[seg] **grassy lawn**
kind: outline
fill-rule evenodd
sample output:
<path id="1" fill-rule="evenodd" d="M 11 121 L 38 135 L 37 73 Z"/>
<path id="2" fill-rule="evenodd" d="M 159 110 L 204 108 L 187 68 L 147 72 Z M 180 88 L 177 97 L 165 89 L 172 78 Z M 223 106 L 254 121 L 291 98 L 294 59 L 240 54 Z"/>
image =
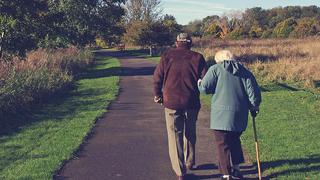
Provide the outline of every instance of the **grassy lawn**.
<path id="1" fill-rule="evenodd" d="M 270 83 L 261 86 L 263 93 L 263 101 L 261 107 L 261 111 L 257 118 L 257 125 L 258 137 L 260 148 L 260 153 L 264 175 L 272 179 L 319 179 L 320 175 L 320 153 L 319 149 L 320 145 L 320 132 L 319 134 L 320 123 L 319 119 L 320 115 L 320 100 L 318 90 L 307 91 L 298 89 L 282 84 L 277 84 Z M 248 128 L 242 137 L 243 145 L 253 161 L 255 161 L 255 152 L 252 123 L 250 118 Z M 210 107 L 211 96 L 202 96 L 202 101 L 206 106 Z M 151 60 L 157 62 L 159 61 L 159 57 L 146 57 Z"/>
<path id="2" fill-rule="evenodd" d="M 260 153 L 264 175 L 276 179 L 316 179 L 320 177 L 320 151 L 319 153 L 320 141 L 315 139 L 320 139 L 320 133 L 317 132 L 320 125 L 319 116 L 320 118 L 320 100 L 313 93 L 279 85 L 272 84 L 262 86 L 263 91 L 263 102 L 261 106 L 261 111 L 257 118 L 257 128 Z M 252 122 L 250 118 L 248 126 L 242 138 L 243 145 L 253 161 L 255 161 L 255 153 L 253 133 Z M 203 96 L 203 101 L 206 105 L 210 104 L 211 96 Z"/>
<path id="3" fill-rule="evenodd" d="M 72 157 L 73 152 L 75 152 L 93 126 L 96 120 L 106 112 L 106 106 L 114 99 L 118 92 L 118 85 L 119 79 L 116 70 L 119 65 L 118 59 L 106 58 L 98 58 L 94 67 L 81 75 L 75 83 L 75 88 L 64 95 L 60 98 L 55 98 L 54 102 L 49 103 L 36 110 L 26 117 L 22 116 L 12 118 L 12 121 L 21 121 L 21 117 L 26 123 L 22 127 L 0 135 L 0 179 L 52 179 L 53 174 L 62 164 L 66 160 Z"/>

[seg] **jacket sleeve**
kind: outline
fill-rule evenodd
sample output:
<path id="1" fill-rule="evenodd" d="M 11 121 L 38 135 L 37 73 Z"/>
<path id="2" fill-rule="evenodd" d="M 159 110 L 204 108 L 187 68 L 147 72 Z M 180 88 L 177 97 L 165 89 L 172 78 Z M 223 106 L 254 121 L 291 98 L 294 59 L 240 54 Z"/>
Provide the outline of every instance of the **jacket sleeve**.
<path id="1" fill-rule="evenodd" d="M 218 77 L 217 76 L 216 71 L 214 66 L 211 66 L 203 78 L 200 84 L 198 84 L 198 88 L 200 92 L 201 93 L 210 94 L 214 94 L 215 92 L 217 81 Z"/>
<path id="2" fill-rule="evenodd" d="M 246 80 L 246 92 L 248 96 L 249 101 L 252 107 L 259 107 L 262 99 L 261 96 L 261 92 L 258 84 L 255 78 L 251 72 Z"/>
<path id="3" fill-rule="evenodd" d="M 200 60 L 200 68 L 199 66 L 200 78 L 199 76 L 200 79 L 204 78 L 205 75 L 207 71 L 207 64 L 203 56 L 204 55 L 201 55 Z"/>
<path id="4" fill-rule="evenodd" d="M 164 56 L 162 56 L 158 65 L 157 65 L 155 70 L 154 73 L 153 77 L 154 93 L 155 96 L 162 96 L 162 89 L 164 77 L 164 58 L 165 60 Z"/>

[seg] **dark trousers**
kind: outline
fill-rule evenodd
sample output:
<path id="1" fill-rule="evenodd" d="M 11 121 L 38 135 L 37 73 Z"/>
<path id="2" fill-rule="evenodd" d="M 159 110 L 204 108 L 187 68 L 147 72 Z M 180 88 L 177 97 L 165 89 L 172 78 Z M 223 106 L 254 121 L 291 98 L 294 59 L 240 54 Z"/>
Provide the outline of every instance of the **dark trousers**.
<path id="1" fill-rule="evenodd" d="M 231 166 L 233 165 L 237 165 L 244 162 L 244 158 L 240 139 L 241 133 L 237 132 L 230 131 L 214 130 L 214 134 L 215 144 L 217 148 L 216 153 L 217 158 L 219 163 L 219 168 L 220 172 L 224 175 L 231 175 Z"/>

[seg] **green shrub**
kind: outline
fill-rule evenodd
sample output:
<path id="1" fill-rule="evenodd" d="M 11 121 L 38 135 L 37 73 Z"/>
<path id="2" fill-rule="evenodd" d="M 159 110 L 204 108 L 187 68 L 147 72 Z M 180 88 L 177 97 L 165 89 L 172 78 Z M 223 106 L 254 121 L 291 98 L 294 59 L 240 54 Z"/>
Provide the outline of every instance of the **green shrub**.
<path id="1" fill-rule="evenodd" d="M 289 37 L 289 34 L 293 31 L 295 26 L 296 26 L 296 22 L 294 18 L 289 18 L 285 20 L 280 23 L 279 22 L 275 28 L 274 27 L 273 33 L 273 37 L 278 38 L 285 38 Z"/>
<path id="2" fill-rule="evenodd" d="M 242 39 L 243 37 L 243 33 L 244 33 L 242 28 L 237 28 L 235 29 L 229 33 L 227 35 L 227 39 L 233 39 L 231 40 Z"/>

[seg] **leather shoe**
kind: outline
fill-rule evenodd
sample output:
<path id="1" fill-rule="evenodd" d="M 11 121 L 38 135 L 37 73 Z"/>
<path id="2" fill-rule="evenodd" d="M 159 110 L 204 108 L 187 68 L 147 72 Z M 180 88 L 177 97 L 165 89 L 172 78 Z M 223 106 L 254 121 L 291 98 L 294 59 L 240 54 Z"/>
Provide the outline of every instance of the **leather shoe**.
<path id="1" fill-rule="evenodd" d="M 240 180 L 244 179 L 244 178 L 240 171 L 235 169 L 233 169 L 232 172 L 232 178 L 235 180 Z"/>

